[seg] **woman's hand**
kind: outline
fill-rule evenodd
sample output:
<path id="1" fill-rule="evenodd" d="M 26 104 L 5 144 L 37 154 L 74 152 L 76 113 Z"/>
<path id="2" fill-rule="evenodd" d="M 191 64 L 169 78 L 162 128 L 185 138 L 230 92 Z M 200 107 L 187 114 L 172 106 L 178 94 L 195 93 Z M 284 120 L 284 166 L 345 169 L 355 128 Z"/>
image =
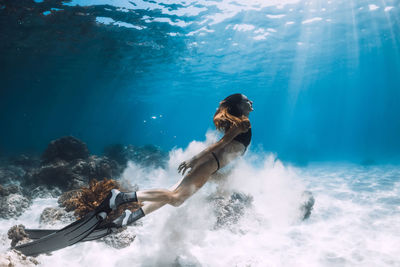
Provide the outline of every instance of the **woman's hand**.
<path id="1" fill-rule="evenodd" d="M 181 173 L 183 176 L 188 169 L 190 169 L 191 170 L 187 173 L 189 174 L 198 164 L 199 160 L 195 157 L 194 157 L 188 161 L 185 161 L 180 164 L 178 168 L 178 173 Z"/>

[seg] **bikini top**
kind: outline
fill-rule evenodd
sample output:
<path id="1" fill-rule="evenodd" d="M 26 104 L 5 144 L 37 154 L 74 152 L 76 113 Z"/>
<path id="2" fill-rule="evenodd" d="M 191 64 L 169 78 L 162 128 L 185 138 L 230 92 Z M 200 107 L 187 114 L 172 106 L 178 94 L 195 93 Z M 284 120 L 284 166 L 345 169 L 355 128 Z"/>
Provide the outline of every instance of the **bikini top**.
<path id="1" fill-rule="evenodd" d="M 242 133 L 236 136 L 233 140 L 235 140 L 241 143 L 247 148 L 247 147 L 250 143 L 252 135 L 251 130 L 251 128 L 249 128 L 247 132 Z"/>

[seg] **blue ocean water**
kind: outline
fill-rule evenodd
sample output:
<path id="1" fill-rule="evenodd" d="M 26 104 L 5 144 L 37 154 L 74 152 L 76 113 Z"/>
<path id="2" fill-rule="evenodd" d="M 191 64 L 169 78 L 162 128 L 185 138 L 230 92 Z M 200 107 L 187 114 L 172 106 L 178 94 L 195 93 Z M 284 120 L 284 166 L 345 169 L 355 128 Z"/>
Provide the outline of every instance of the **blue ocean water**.
<path id="1" fill-rule="evenodd" d="M 168 150 L 175 146 L 184 147 L 192 140 L 204 140 L 205 131 L 213 128 L 212 117 L 220 100 L 232 93 L 241 92 L 253 100 L 255 110 L 251 116 L 254 132 L 252 145 L 278 154 L 280 158 L 300 163 L 322 160 L 345 160 L 383 163 L 399 159 L 400 143 L 400 108 L 399 1 L 300 1 L 296 0 L 280 1 L 115 1 L 90 0 L 56 1 L 24 1 L 1 1 L 1 70 L 0 121 L 2 128 L 0 152 L 4 154 L 43 150 L 49 141 L 64 135 L 73 135 L 87 143 L 91 152 L 100 154 L 105 145 L 116 143 L 143 145 L 153 144 Z"/>
<path id="2" fill-rule="evenodd" d="M 165 168 L 144 167 L 130 163 L 121 178 L 138 184 L 141 189 L 167 187 L 175 183 L 179 177 L 175 167 L 217 139 L 211 119 L 219 102 L 231 93 L 244 92 L 254 103 L 254 112 L 250 115 L 254 137 L 245 157 L 238 161 L 230 176 L 229 190 L 244 192 L 254 198 L 252 205 L 232 228 L 213 229 L 216 219 L 208 198 L 216 194 L 216 185 L 209 183 L 179 209 L 168 206 L 143 219 L 143 226 L 128 229 L 136 234 L 136 241 L 120 251 L 99 242 L 83 243 L 37 258 L 42 266 L 399 266 L 400 170 L 398 163 L 400 156 L 400 0 L 309 0 L 187 1 L 107 0 L 0 0 L 0 122 L 1 128 L 0 157 L 24 152 L 41 153 L 50 141 L 65 135 L 72 135 L 87 143 L 91 153 L 100 154 L 108 144 L 158 145 L 171 156 Z M 40 212 L 46 207 L 58 206 L 55 198 L 39 199 L 19 218 L 0 221 L 0 253 L 10 247 L 5 234 L 12 225 L 22 223 L 30 227 L 50 227 L 39 223 Z M 316 199 L 310 219 L 299 221 L 299 205 L 303 190 L 310 190 Z"/>

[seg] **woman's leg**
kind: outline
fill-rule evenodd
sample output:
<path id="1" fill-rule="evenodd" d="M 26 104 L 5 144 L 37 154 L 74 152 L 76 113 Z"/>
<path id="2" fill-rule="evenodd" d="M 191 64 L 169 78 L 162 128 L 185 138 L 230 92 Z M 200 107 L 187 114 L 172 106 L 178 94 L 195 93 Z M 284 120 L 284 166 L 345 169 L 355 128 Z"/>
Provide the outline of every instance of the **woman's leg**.
<path id="1" fill-rule="evenodd" d="M 167 202 L 165 201 L 159 201 L 157 202 L 145 202 L 143 206 L 142 207 L 143 212 L 147 215 L 148 214 L 158 209 L 167 204 Z M 174 191 L 179 185 L 184 178 L 183 177 L 180 181 L 168 189 L 170 191 Z"/>
<path id="2" fill-rule="evenodd" d="M 144 202 L 148 201 L 153 202 L 158 202 L 170 204 L 174 206 L 178 206 L 182 204 L 186 199 L 192 195 L 205 184 L 213 172 L 217 169 L 218 165 L 211 153 L 208 158 L 204 163 L 193 170 L 184 177 L 179 183 L 169 190 L 165 189 L 145 190 L 136 192 L 138 201 L 140 202 Z"/>
<path id="3" fill-rule="evenodd" d="M 144 206 L 132 213 L 128 210 L 121 216 L 114 221 L 115 225 L 118 227 L 133 223 L 135 221 L 167 204 L 175 206 L 179 206 L 188 198 L 204 185 L 211 175 L 217 168 L 217 164 L 213 156 L 210 153 L 210 158 L 201 165 L 186 175 L 180 182 L 176 184 L 168 190 L 166 189 L 144 190 L 131 193 L 123 193 L 122 199 L 125 199 L 126 194 L 132 195 L 138 202 L 144 202 Z"/>
<path id="4" fill-rule="evenodd" d="M 140 191 L 136 192 L 137 200 L 144 203 L 144 206 L 133 212 L 127 210 L 119 217 L 113 221 L 115 227 L 117 228 L 131 224 L 146 215 L 160 208 L 166 204 L 177 206 L 181 205 L 182 203 L 194 193 L 207 181 L 211 174 L 210 169 L 202 167 L 204 168 L 198 168 L 185 176 L 180 183 L 170 188 L 172 190 L 161 189 Z"/>
<path id="5" fill-rule="evenodd" d="M 129 195 L 130 202 L 135 201 L 145 202 L 143 207 L 133 212 L 133 213 L 127 210 L 122 216 L 114 221 L 116 226 L 118 227 L 129 224 L 160 208 L 166 204 L 170 204 L 174 206 L 179 206 L 205 184 L 210 177 L 217 169 L 218 165 L 211 153 L 210 153 L 204 163 L 193 170 L 184 177 L 176 184 L 168 190 L 166 189 L 146 190 L 124 194 Z M 218 158 L 220 158 L 221 168 L 227 164 L 245 150 L 245 147 L 238 142 L 234 143 L 230 146 L 216 152 Z"/>
<path id="6" fill-rule="evenodd" d="M 158 202 L 146 202 L 142 207 L 142 209 L 145 215 L 147 215 L 152 212 L 162 207 L 169 203 L 160 201 Z"/>

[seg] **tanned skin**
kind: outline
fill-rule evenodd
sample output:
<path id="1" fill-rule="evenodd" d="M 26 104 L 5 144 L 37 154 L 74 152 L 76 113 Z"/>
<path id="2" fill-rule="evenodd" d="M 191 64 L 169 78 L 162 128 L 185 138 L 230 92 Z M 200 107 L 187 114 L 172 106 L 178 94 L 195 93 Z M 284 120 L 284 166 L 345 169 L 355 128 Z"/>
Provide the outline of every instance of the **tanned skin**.
<path id="1" fill-rule="evenodd" d="M 178 170 L 184 177 L 175 185 L 168 189 L 157 189 L 137 191 L 137 197 L 139 202 L 144 202 L 143 211 L 146 215 L 159 208 L 167 204 L 175 206 L 180 206 L 187 199 L 203 186 L 209 179 L 214 172 L 218 169 L 218 165 L 212 153 L 215 153 L 220 162 L 220 168 L 222 168 L 244 151 L 244 145 L 234 139 L 237 135 L 248 131 L 250 124 L 248 120 L 239 123 L 236 127 L 229 128 L 221 139 L 217 142 L 211 145 L 188 161 L 184 161 L 179 165 Z M 242 110 L 244 115 L 248 117 L 250 112 L 253 110 L 251 101 L 245 98 L 239 106 Z"/>

